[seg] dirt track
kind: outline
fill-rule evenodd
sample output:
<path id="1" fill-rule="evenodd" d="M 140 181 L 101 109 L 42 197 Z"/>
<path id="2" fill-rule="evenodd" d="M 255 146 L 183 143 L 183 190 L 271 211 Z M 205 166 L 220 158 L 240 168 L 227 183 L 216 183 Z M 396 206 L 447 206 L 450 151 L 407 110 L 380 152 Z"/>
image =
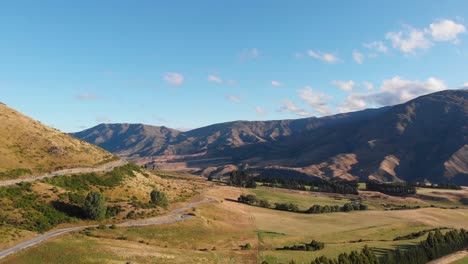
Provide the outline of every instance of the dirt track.
<path id="1" fill-rule="evenodd" d="M 105 164 L 95 168 L 79 168 L 67 169 L 54 172 L 38 176 L 12 180 L 0 181 L 0 186 L 5 186 L 14 185 L 23 182 L 31 182 L 35 181 L 67 174 L 73 174 L 84 173 L 97 172 L 108 171 L 121 166 L 126 165 L 127 161 L 123 159 L 116 161 Z"/>
<path id="2" fill-rule="evenodd" d="M 215 201 L 210 198 L 206 198 L 201 201 L 190 203 L 180 208 L 175 209 L 169 214 L 163 216 L 146 219 L 128 221 L 117 225 L 117 226 L 122 227 L 132 227 L 145 226 L 167 224 L 186 220 L 191 218 L 194 216 L 187 214 L 180 213 L 191 208 L 199 204 L 206 203 Z M 0 259 L 17 252 L 37 244 L 50 238 L 63 234 L 71 232 L 78 231 L 91 227 L 97 227 L 97 225 L 88 225 L 86 226 L 81 226 L 61 229 L 50 232 L 25 242 L 19 244 L 15 246 L 2 251 L 0 251 Z"/>

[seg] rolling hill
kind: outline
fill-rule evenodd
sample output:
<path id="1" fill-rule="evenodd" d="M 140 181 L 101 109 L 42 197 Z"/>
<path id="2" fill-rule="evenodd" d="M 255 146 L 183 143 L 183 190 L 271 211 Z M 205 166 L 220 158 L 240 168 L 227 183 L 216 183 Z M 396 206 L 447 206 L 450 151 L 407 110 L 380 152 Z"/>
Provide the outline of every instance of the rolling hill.
<path id="1" fill-rule="evenodd" d="M 107 144 L 112 141 L 90 141 L 110 150 L 114 148 L 120 149 L 117 154 L 138 158 L 156 156 L 153 160 L 159 167 L 196 171 L 204 175 L 225 174 L 239 166 L 247 166 L 268 171 L 279 171 L 284 174 L 297 173 L 324 178 L 337 177 L 347 179 L 359 178 L 364 179 L 371 178 L 381 181 L 414 181 L 429 180 L 435 182 L 443 182 L 450 180 L 468 185 L 468 90 L 448 90 L 420 97 L 403 104 L 377 109 L 372 109 L 320 118 L 309 118 L 293 120 L 265 121 L 239 121 L 217 124 L 185 132 L 174 131 L 168 136 L 153 137 L 145 146 L 152 146 L 145 152 L 125 148 L 129 140 L 142 137 L 146 139 L 140 132 L 120 141 L 113 141 L 116 145 L 110 148 Z M 94 139 L 103 139 L 109 131 L 96 132 L 100 126 L 74 135 L 89 141 L 89 132 L 95 133 Z M 157 158 L 173 155 L 169 160 Z"/>
<path id="2" fill-rule="evenodd" d="M 3 104 L 0 104 L 0 149 L 0 179 L 15 178 L 24 175 L 44 173 L 62 169 L 78 167 L 92 167 L 118 158 L 105 150 L 52 128 L 46 126 L 37 121 L 26 116 Z"/>

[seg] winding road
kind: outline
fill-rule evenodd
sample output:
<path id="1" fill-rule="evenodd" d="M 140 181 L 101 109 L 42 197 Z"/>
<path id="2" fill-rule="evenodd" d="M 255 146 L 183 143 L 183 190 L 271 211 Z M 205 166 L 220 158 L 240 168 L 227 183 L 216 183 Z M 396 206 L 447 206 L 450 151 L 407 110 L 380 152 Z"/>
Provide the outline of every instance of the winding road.
<path id="1" fill-rule="evenodd" d="M 23 182 L 31 182 L 48 178 L 50 178 L 67 174 L 71 174 L 86 173 L 96 172 L 109 171 L 117 167 L 125 165 L 127 161 L 121 158 L 120 160 L 104 164 L 95 168 L 75 168 L 62 170 L 38 176 L 31 177 L 19 179 L 0 181 L 0 186 L 5 186 L 14 185 Z"/>
<path id="2" fill-rule="evenodd" d="M 152 218 L 136 220 L 120 223 L 115 226 L 122 227 L 136 227 L 156 225 L 168 224 L 186 220 L 191 218 L 194 216 L 187 214 L 180 213 L 194 207 L 199 204 L 211 202 L 216 201 L 211 198 L 206 198 L 200 201 L 190 203 L 183 207 L 175 209 L 166 215 Z M 0 259 L 5 257 L 9 255 L 20 251 L 30 247 L 48 239 L 59 235 L 71 232 L 78 231 L 88 228 L 92 227 L 96 227 L 99 225 L 88 225 L 86 226 L 82 226 L 59 229 L 45 234 L 2 251 L 0 251 Z"/>

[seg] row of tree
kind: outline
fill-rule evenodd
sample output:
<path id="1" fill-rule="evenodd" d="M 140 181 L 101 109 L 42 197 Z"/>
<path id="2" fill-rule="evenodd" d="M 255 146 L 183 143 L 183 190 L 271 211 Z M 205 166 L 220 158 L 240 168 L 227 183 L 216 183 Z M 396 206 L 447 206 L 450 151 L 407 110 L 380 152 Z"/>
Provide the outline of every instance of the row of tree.
<path id="1" fill-rule="evenodd" d="M 331 206 L 327 205 L 323 206 L 319 205 L 314 205 L 307 210 L 306 213 L 313 214 L 329 213 L 336 212 L 346 212 L 362 210 L 366 210 L 368 209 L 367 205 L 360 203 L 354 202 L 350 202 L 352 203 L 347 203 L 342 206 L 341 207 L 337 205 Z"/>
<path id="2" fill-rule="evenodd" d="M 301 190 L 305 191 L 308 190 L 312 191 L 333 193 L 346 194 L 358 194 L 358 189 L 359 183 L 356 181 L 351 181 L 332 179 L 333 180 L 311 179 L 302 179 L 280 178 L 276 178 L 262 177 L 257 179 L 257 181 L 262 182 L 262 185 L 270 187 L 283 188 L 288 189 Z"/>
<path id="3" fill-rule="evenodd" d="M 409 183 L 405 182 L 385 183 L 381 183 L 376 181 L 371 181 L 366 182 L 366 189 L 372 191 L 376 191 L 394 196 L 405 196 L 412 195 L 416 194 L 416 187 L 413 185 Z"/>
<path id="4" fill-rule="evenodd" d="M 338 258 L 330 258 L 323 256 L 315 259 L 310 263 L 315 264 L 423 264 L 430 261 L 467 248 L 468 246 L 468 231 L 463 229 L 459 230 L 453 230 L 449 231 L 444 234 L 438 229 L 434 232 L 430 232 L 425 240 L 421 241 L 418 245 L 409 247 L 408 249 L 402 250 L 401 249 L 391 250 L 379 258 L 367 245 L 360 251 L 353 251 L 350 253 L 343 253 L 338 256 Z"/>
<path id="5" fill-rule="evenodd" d="M 303 211 L 299 209 L 297 205 L 293 203 L 275 203 L 273 208 L 268 200 L 259 198 L 254 195 L 248 194 L 246 195 L 240 195 L 237 200 L 238 202 L 254 206 L 273 209 L 277 210 L 293 212 L 309 214 L 334 213 L 332 212 L 347 212 L 355 210 L 367 210 L 368 208 L 365 204 L 354 202 L 347 203 L 342 206 L 334 205 L 336 206 L 323 205 L 315 205 L 311 206 L 308 210 Z"/>
<path id="6" fill-rule="evenodd" d="M 298 244 L 300 245 L 287 246 L 280 248 L 275 249 L 277 250 L 283 250 L 302 251 L 317 251 L 322 249 L 325 247 L 325 243 L 314 240 L 313 239 L 310 243 Z"/>

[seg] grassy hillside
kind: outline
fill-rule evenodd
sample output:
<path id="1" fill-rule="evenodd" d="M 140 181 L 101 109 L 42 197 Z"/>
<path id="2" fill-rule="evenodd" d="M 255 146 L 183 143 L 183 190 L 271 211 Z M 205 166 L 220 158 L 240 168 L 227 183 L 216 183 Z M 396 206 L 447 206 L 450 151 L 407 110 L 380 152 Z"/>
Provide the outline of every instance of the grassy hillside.
<path id="1" fill-rule="evenodd" d="M 39 174 L 62 169 L 78 167 L 90 167 L 105 163 L 117 159 L 114 155 L 100 148 L 88 143 L 70 136 L 55 129 L 46 126 L 24 115 L 5 105 L 0 104 L 0 149 L 0 180 L 16 178 L 23 176 L 34 174 Z"/>
<path id="2" fill-rule="evenodd" d="M 113 223 L 151 217 L 166 213 L 172 208 L 200 193 L 209 183 L 199 178 L 174 174 L 157 174 L 145 172 L 135 165 L 131 163 L 108 172 L 58 176 L 50 179 L 4 187 L 0 187 L 0 204 L 2 205 L 0 213 L 0 249 L 3 249 L 44 232 L 57 228 L 95 223 L 102 223 L 87 219 L 82 209 L 86 195 L 91 191 L 98 191 L 103 194 L 107 202 L 106 223 Z M 165 192 L 171 206 L 167 209 L 149 204 L 150 194 L 153 189 Z"/>
<path id="3" fill-rule="evenodd" d="M 429 205 L 432 201 L 415 197 L 407 198 L 391 197 L 372 192 L 363 192 L 358 196 L 348 196 L 338 197 L 333 194 L 300 192 L 263 187 L 253 190 L 222 186 L 209 186 L 200 196 L 216 198 L 216 202 L 200 205 L 190 211 L 195 217 L 183 222 L 156 226 L 109 229 L 96 229 L 65 235 L 4 259 L 0 263 L 123 263 L 249 263 L 289 263 L 292 259 L 298 263 L 308 263 L 316 257 L 321 255 L 336 256 L 340 253 L 360 249 L 367 245 L 381 255 L 387 250 L 413 245 L 426 238 L 427 232 L 418 237 L 395 240 L 395 238 L 438 227 L 457 228 L 468 228 L 467 222 L 468 210 L 459 204 L 458 198 L 468 197 L 467 189 L 452 192 L 453 198 L 449 202 L 461 208 L 454 209 L 433 208 L 429 207 L 413 210 L 386 210 L 384 204 Z M 369 206 L 370 210 L 312 215 L 294 213 L 256 207 L 233 202 L 240 194 L 250 193 L 271 201 L 279 202 L 288 201 L 305 207 L 312 204 L 340 204 L 360 197 Z M 318 251 L 277 251 L 277 247 L 290 246 L 310 241 L 313 239 L 326 243 L 325 248 Z M 168 182 L 177 179 L 171 186 L 181 186 L 187 179 L 167 177 Z M 445 190 L 425 191 L 436 197 Z M 251 249 L 242 250 L 241 245 L 251 244 Z"/>

